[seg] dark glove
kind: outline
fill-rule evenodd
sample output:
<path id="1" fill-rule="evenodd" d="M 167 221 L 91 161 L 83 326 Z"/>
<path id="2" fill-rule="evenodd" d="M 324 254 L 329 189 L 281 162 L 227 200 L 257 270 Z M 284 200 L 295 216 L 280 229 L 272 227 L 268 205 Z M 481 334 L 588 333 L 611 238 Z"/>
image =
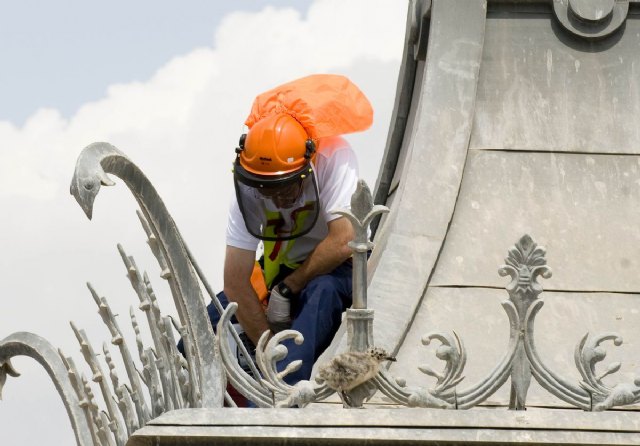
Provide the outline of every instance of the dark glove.
<path id="1" fill-rule="evenodd" d="M 272 331 L 276 333 L 290 328 L 292 324 L 291 311 L 291 299 L 293 296 L 291 289 L 282 282 L 272 288 L 266 314 L 268 323 Z"/>

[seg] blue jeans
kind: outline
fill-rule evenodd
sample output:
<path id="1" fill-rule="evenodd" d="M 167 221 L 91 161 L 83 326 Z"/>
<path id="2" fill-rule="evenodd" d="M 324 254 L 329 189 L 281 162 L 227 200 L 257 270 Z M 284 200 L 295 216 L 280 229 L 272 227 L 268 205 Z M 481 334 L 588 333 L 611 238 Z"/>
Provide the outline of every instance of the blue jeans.
<path id="1" fill-rule="evenodd" d="M 342 313 L 352 304 L 352 265 L 350 260 L 342 264 L 329 273 L 312 279 L 301 292 L 295 302 L 292 303 L 292 329 L 301 333 L 304 337 L 303 345 L 296 345 L 293 340 L 287 340 L 283 343 L 288 349 L 288 356 L 278 363 L 278 371 L 282 371 L 290 363 L 296 360 L 302 360 L 302 366 L 296 371 L 286 376 L 285 381 L 292 386 L 300 380 L 306 380 L 310 378 L 313 365 L 320 355 L 330 344 L 341 323 Z M 210 319 L 215 331 L 220 315 L 211 302 L 207 307 Z M 228 300 L 224 292 L 220 292 L 217 296 L 224 309 L 228 304 Z M 182 352 L 182 339 L 178 345 Z M 231 322 L 237 322 L 234 315 Z"/>
<path id="2" fill-rule="evenodd" d="M 352 266 L 351 261 L 347 261 L 328 274 L 319 276 L 311 280 L 301 292 L 297 300 L 292 306 L 292 329 L 301 333 L 304 338 L 303 344 L 299 346 L 291 339 L 283 342 L 289 352 L 286 358 L 278 363 L 278 371 L 282 371 L 291 361 L 302 360 L 302 366 L 296 371 L 286 376 L 285 381 L 291 385 L 310 378 L 313 365 L 318 358 L 330 344 L 341 323 L 343 312 L 352 305 Z"/>

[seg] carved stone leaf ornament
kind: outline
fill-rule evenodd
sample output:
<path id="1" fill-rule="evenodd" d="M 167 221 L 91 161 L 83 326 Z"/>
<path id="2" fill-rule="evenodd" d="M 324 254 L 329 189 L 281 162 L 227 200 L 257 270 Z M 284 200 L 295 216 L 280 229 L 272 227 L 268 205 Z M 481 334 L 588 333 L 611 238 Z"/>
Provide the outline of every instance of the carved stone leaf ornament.
<path id="1" fill-rule="evenodd" d="M 505 264 L 499 270 L 499 274 L 503 276 L 507 275 L 511 276 L 512 280 L 506 287 L 512 301 L 519 302 L 523 300 L 530 301 L 536 298 L 543 290 L 542 286 L 537 282 L 537 276 L 541 276 L 546 279 L 552 277 L 552 272 L 550 268 L 546 266 L 545 249 L 539 246 L 533 241 L 529 235 L 524 235 L 515 246 L 509 249 Z"/>

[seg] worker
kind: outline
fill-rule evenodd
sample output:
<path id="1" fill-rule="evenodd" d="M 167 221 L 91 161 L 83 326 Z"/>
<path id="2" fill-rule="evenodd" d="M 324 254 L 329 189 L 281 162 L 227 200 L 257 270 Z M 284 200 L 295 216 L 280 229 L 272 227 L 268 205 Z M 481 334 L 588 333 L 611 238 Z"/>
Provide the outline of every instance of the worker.
<path id="1" fill-rule="evenodd" d="M 288 328 L 298 331 L 304 336 L 304 343 L 299 346 L 287 339 L 288 356 L 278 364 L 280 370 L 293 361 L 302 360 L 302 366 L 284 379 L 291 384 L 310 377 L 314 362 L 329 345 L 341 322 L 342 313 L 352 304 L 352 281 L 351 251 L 347 244 L 355 237 L 351 222 L 331 211 L 348 208 L 358 180 L 358 167 L 355 153 L 341 134 L 363 130 L 370 126 L 373 112 L 367 99 L 357 87 L 345 77 L 334 75 L 313 75 L 280 86 L 257 97 L 246 123 L 249 131 L 241 136 L 233 167 L 235 194 L 228 217 L 224 271 L 224 291 L 217 296 L 225 307 L 229 301 L 238 303 L 237 318 L 244 331 L 248 346 L 254 350 L 260 336 L 268 329 L 272 334 Z M 219 316 L 211 304 L 208 312 L 215 327 Z"/>

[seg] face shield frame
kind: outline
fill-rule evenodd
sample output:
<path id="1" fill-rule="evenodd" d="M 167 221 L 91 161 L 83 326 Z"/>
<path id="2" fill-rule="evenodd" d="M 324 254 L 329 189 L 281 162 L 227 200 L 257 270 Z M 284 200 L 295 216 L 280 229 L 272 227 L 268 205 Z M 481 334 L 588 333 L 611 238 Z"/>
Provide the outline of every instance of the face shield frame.
<path id="1" fill-rule="evenodd" d="M 259 175 L 248 171 L 241 165 L 239 155 L 234 162 L 234 185 L 237 201 L 247 230 L 252 236 L 264 241 L 288 241 L 304 236 L 312 230 L 318 220 L 320 209 L 319 191 L 312 163 L 308 159 L 303 167 L 293 172 L 282 175 Z M 253 190 L 256 204 L 262 200 L 269 200 L 277 207 L 272 197 L 278 195 L 278 190 L 284 190 L 298 183 L 300 187 L 299 194 L 304 196 L 306 187 L 310 187 L 314 197 L 312 201 L 314 203 L 312 219 L 309 224 L 304 225 L 304 230 L 287 235 L 266 236 L 264 230 L 260 231 L 255 230 L 259 225 L 255 227 L 249 223 L 252 219 L 250 211 L 246 208 L 247 200 L 247 190 Z"/>

